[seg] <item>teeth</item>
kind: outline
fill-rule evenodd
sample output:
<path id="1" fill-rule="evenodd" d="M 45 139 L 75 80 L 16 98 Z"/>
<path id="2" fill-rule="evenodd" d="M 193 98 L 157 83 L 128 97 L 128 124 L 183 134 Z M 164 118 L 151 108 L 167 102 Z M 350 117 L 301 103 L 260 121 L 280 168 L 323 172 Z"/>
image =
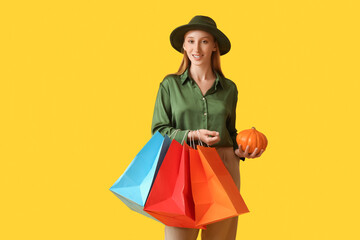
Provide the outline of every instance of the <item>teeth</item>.
<path id="1" fill-rule="evenodd" d="M 200 58 L 200 55 L 192 55 L 196 58 Z"/>

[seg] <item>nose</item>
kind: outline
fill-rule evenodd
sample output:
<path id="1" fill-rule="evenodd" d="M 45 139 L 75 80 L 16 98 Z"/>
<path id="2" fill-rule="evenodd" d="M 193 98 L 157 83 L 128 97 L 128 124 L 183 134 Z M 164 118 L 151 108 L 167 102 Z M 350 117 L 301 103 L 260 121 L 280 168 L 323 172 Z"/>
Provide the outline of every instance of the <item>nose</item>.
<path id="1" fill-rule="evenodd" d="M 200 47 L 200 42 L 197 42 L 194 47 L 194 49 L 197 53 Z"/>

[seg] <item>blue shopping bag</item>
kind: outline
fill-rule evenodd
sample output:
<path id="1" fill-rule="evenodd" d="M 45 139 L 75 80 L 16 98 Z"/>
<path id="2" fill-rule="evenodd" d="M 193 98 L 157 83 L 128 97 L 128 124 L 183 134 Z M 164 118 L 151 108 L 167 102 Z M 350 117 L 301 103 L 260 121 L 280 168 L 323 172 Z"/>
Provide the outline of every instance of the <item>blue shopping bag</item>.
<path id="1" fill-rule="evenodd" d="M 154 181 L 164 158 L 170 145 L 171 139 L 167 135 L 163 136 L 157 131 L 140 151 L 133 160 L 125 171 L 113 185 L 110 189 L 116 196 L 132 210 L 151 218 L 157 220 L 143 210 L 146 201 Z"/>

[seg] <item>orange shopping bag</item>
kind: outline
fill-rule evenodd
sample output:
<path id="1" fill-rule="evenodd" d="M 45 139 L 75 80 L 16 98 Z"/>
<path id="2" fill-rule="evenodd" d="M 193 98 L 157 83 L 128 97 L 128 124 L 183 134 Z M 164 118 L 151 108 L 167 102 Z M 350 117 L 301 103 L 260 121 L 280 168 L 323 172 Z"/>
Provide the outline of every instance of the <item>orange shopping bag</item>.
<path id="1" fill-rule="evenodd" d="M 240 215 L 249 211 L 232 178 L 215 148 L 201 146 L 197 145 L 197 150 L 190 148 L 190 164 L 191 182 L 195 207 L 195 217 L 196 225 L 205 225 Z"/>

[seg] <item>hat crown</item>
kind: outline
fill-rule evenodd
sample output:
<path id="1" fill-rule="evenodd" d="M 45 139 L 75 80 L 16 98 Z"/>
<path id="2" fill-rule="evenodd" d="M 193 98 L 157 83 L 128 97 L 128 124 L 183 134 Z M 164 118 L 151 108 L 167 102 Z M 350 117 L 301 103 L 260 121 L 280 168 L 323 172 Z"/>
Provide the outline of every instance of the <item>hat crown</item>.
<path id="1" fill-rule="evenodd" d="M 215 22 L 212 18 L 206 16 L 198 15 L 194 17 L 190 20 L 189 24 L 199 24 L 208 25 L 213 27 L 217 27 L 216 23 Z"/>

